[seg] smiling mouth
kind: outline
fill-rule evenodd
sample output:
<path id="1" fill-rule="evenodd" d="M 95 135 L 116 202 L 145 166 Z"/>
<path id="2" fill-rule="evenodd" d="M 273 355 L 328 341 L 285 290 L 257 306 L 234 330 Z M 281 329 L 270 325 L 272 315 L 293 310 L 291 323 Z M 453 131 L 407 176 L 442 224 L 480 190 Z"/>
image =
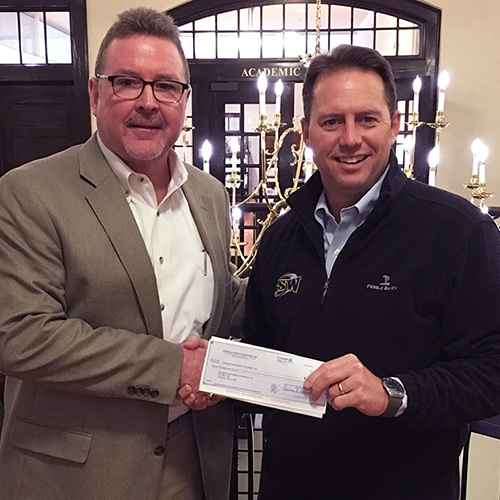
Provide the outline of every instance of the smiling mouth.
<path id="1" fill-rule="evenodd" d="M 355 155 L 357 156 L 347 157 L 335 157 L 335 160 L 340 163 L 351 165 L 354 165 L 359 163 L 363 161 L 367 158 L 368 158 L 368 155 Z"/>

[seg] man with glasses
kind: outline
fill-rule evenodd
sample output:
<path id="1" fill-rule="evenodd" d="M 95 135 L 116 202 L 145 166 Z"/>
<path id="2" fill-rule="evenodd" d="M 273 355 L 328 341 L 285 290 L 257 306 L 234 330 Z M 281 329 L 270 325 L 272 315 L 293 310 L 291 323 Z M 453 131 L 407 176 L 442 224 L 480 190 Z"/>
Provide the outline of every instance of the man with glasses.
<path id="1" fill-rule="evenodd" d="M 232 275 L 229 262 L 229 211 L 226 191 L 218 181 L 180 160 L 172 149 L 182 129 L 189 92 L 189 71 L 174 23 L 167 15 L 142 7 L 124 12 L 106 34 L 97 57 L 95 75 L 89 82 L 90 104 L 97 123 L 97 132 L 87 143 L 11 171 L 0 182 L 0 279 L 3 288 L 0 309 L 0 372 L 7 374 L 5 394 L 6 414 L 0 445 L 0 500 L 52 499 L 93 500 L 220 500 L 228 497 L 233 438 L 233 416 L 229 404 L 197 390 L 207 340 L 211 335 L 228 336 L 243 291 Z M 183 402 L 177 394 L 182 386 L 192 390 Z"/>

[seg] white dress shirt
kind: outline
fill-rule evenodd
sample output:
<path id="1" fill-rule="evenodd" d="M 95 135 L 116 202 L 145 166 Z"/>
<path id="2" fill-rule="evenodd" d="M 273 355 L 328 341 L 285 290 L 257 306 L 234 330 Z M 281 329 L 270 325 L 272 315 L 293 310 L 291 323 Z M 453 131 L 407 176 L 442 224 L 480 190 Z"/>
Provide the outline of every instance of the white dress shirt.
<path id="1" fill-rule="evenodd" d="M 191 335 L 202 335 L 204 324 L 208 321 L 213 303 L 214 283 L 212 263 L 204 247 L 188 204 L 181 187 L 187 181 L 188 173 L 177 154 L 171 149 L 168 159 L 171 177 L 166 196 L 158 203 L 153 185 L 147 176 L 135 172 L 103 144 L 98 137 L 101 149 L 123 190 L 142 236 L 154 269 L 160 301 L 164 339 L 174 343 L 181 343 Z M 176 402 L 170 407 L 169 422 L 189 410 L 180 401 Z"/>

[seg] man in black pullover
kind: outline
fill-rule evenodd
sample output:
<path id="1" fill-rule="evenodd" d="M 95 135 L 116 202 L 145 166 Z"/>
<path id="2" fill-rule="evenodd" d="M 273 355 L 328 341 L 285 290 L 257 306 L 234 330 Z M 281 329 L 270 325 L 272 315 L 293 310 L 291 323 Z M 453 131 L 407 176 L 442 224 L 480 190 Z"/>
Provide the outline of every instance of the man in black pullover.
<path id="1" fill-rule="evenodd" d="M 465 199 L 406 178 L 391 150 L 400 128 L 400 114 L 397 109 L 395 83 L 389 63 L 374 50 L 341 45 L 331 53 L 314 58 L 307 73 L 303 89 L 305 119 L 302 124 L 306 144 L 311 148 L 319 171 L 289 199 L 290 211 L 278 219 L 264 235 L 247 291 L 246 341 L 324 361 L 303 383 L 314 401 L 326 389 L 329 406 L 323 420 L 271 409 L 264 415 L 264 451 L 259 500 L 456 500 L 458 496 L 458 458 L 467 436 L 469 422 L 500 414 L 500 235 L 494 222 Z M 293 278 L 295 287 L 284 286 Z"/>

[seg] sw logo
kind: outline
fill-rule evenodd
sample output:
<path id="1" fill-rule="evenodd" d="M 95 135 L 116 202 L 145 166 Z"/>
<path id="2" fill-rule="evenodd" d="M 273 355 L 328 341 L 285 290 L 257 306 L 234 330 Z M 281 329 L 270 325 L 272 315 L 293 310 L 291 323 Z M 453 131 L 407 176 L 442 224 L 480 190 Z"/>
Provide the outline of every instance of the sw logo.
<path id="1" fill-rule="evenodd" d="M 294 273 L 286 273 L 279 278 L 275 288 L 274 297 L 279 298 L 290 292 L 296 293 L 298 292 L 302 276 L 298 276 Z"/>
<path id="2" fill-rule="evenodd" d="M 390 280 L 390 276 L 386 275 L 382 275 L 383 282 L 378 284 L 378 285 L 371 284 L 367 284 L 366 287 L 370 289 L 385 291 L 395 291 L 399 287 L 391 285 Z"/>

